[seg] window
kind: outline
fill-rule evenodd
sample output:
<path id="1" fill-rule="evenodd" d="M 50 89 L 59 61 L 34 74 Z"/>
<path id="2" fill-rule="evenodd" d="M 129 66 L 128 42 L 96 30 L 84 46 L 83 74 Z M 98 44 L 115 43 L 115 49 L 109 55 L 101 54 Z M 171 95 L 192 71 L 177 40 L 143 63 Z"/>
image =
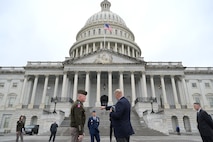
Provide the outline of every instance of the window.
<path id="1" fill-rule="evenodd" d="M 95 35 L 95 28 L 93 31 L 93 35 Z"/>
<path id="2" fill-rule="evenodd" d="M 120 35 L 122 36 L 122 31 L 120 31 Z"/>
<path id="3" fill-rule="evenodd" d="M 213 97 L 212 97 L 208 99 L 209 101 L 210 107 L 213 108 Z"/>
<path id="4" fill-rule="evenodd" d="M 98 33 L 101 34 L 101 29 L 99 29 Z"/>
<path id="5" fill-rule="evenodd" d="M 18 85 L 18 83 L 13 83 L 12 86 L 14 88 L 16 88 Z"/>
<path id="6" fill-rule="evenodd" d="M 197 84 L 196 83 L 192 83 L 192 87 L 195 88 L 197 88 Z"/>
<path id="7" fill-rule="evenodd" d="M 13 105 L 15 101 L 16 97 L 15 99 L 15 96 L 10 96 L 8 99 L 8 107 L 13 107 Z"/>
<path id="8" fill-rule="evenodd" d="M 4 88 L 4 83 L 0 83 L 0 88 Z"/>
<path id="9" fill-rule="evenodd" d="M 194 99 L 196 101 L 194 102 L 201 103 L 200 100 L 200 98 L 196 96 Z"/>
<path id="10" fill-rule="evenodd" d="M 11 115 L 5 114 L 3 114 L 2 121 L 3 119 L 2 123 L 3 122 L 2 124 L 4 124 L 0 127 L 5 128 L 9 128 L 10 120 L 11 119 Z"/>
<path id="11" fill-rule="evenodd" d="M 209 83 L 205 83 L 205 88 L 210 88 L 210 84 Z"/>

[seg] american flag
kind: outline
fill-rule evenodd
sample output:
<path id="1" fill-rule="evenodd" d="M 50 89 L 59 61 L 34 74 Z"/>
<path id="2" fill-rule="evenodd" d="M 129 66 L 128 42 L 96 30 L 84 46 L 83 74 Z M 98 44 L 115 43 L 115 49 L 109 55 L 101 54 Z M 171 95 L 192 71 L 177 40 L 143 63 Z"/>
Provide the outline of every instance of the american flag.
<path id="1" fill-rule="evenodd" d="M 104 24 L 104 29 L 106 30 L 110 30 L 108 31 L 112 32 L 112 29 L 110 25 L 108 24 Z"/>

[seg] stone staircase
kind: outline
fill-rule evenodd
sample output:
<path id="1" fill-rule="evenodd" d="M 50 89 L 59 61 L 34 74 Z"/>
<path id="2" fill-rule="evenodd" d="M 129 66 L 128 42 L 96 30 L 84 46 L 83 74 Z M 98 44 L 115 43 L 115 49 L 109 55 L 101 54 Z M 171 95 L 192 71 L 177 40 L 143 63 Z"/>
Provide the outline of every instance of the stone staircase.
<path id="1" fill-rule="evenodd" d="M 86 135 L 89 135 L 89 133 L 87 125 L 88 118 L 90 117 L 92 111 L 95 110 L 98 117 L 100 117 L 100 123 L 99 128 L 101 137 L 102 136 L 109 136 L 110 131 L 109 126 L 110 126 L 109 115 L 109 111 L 101 110 L 98 108 L 93 108 L 89 107 L 84 109 L 86 109 L 86 121 L 84 130 Z M 132 110 L 131 115 L 131 120 L 132 126 L 135 132 L 134 136 L 164 136 L 165 134 L 155 130 L 148 128 L 144 122 L 142 118 L 140 118 L 134 110 Z M 70 136 L 70 119 L 69 117 L 65 117 L 64 121 L 63 121 L 58 129 L 57 134 L 57 135 L 62 136 Z"/>

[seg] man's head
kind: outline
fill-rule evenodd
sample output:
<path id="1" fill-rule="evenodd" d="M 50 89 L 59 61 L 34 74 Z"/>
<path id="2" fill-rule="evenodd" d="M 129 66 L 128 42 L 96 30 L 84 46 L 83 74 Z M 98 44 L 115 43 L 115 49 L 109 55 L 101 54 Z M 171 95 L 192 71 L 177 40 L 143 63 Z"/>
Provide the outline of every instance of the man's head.
<path id="1" fill-rule="evenodd" d="M 92 112 L 92 116 L 96 116 L 96 111 L 94 109 Z"/>
<path id="2" fill-rule="evenodd" d="M 194 109 L 198 111 L 201 107 L 200 104 L 201 103 L 195 102 L 194 105 Z"/>
<path id="3" fill-rule="evenodd" d="M 78 90 L 77 94 L 78 93 L 77 99 L 78 98 L 79 101 L 84 102 L 85 102 L 87 93 L 85 90 Z"/>
<path id="4" fill-rule="evenodd" d="M 117 89 L 114 91 L 114 95 L 117 100 L 119 100 L 122 96 L 123 98 L 123 94 L 121 90 L 122 89 Z"/>

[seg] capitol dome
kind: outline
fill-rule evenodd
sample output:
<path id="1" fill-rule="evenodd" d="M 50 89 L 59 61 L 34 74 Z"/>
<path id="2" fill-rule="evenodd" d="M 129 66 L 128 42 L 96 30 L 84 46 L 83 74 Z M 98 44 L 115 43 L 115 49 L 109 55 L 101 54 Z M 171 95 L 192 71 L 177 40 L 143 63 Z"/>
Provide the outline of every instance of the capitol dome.
<path id="1" fill-rule="evenodd" d="M 70 49 L 69 53 L 71 58 L 77 58 L 104 49 L 104 50 L 108 50 L 122 54 L 128 56 L 135 58 L 137 58 L 141 56 L 141 51 L 137 44 L 135 43 L 135 39 L 134 35 L 130 29 L 126 26 L 126 24 L 122 18 L 118 15 L 110 11 L 111 3 L 107 0 L 103 0 L 100 5 L 101 7 L 101 11 L 94 14 L 88 19 L 82 29 L 77 33 L 76 37 L 76 41 L 72 46 Z M 103 29 L 105 24 L 110 25 L 110 30 Z"/>
<path id="2" fill-rule="evenodd" d="M 123 19 L 118 15 L 110 11 L 111 3 L 106 0 L 104 0 L 101 4 L 101 11 L 91 16 L 87 21 L 85 25 L 86 26 L 90 26 L 88 25 L 94 24 L 98 22 L 104 22 L 102 21 L 110 22 L 121 25 L 121 26 L 125 26 L 126 28 L 126 25 Z"/>

